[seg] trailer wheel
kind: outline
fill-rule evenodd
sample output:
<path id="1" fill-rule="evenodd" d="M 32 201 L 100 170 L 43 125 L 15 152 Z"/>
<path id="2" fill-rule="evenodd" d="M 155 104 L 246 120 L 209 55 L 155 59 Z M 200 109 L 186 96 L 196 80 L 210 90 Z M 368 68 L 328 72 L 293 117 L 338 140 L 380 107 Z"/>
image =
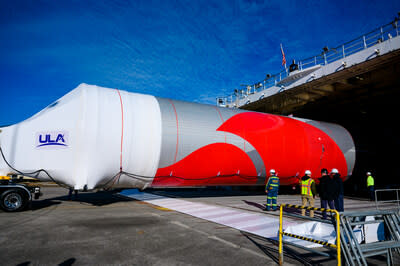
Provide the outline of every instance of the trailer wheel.
<path id="1" fill-rule="evenodd" d="M 8 212 L 14 212 L 22 210 L 26 205 L 27 201 L 26 196 L 24 192 L 18 189 L 9 189 L 11 190 L 7 190 L 1 194 L 0 199 L 0 207 L 4 210 Z"/>

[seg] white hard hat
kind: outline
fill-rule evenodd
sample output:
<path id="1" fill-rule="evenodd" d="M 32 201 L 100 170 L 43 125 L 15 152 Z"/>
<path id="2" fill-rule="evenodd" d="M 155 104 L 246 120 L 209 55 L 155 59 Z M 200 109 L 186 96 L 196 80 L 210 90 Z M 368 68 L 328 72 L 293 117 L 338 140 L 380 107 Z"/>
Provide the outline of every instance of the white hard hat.
<path id="1" fill-rule="evenodd" d="M 370 172 L 365 173 L 369 176 L 370 174 L 371 176 L 371 172 Z"/>
<path id="2" fill-rule="evenodd" d="M 311 171 L 310 170 L 306 170 L 305 173 L 305 175 L 311 175 Z"/>
<path id="3" fill-rule="evenodd" d="M 270 174 L 275 174 L 276 173 L 274 169 L 270 169 Z"/>
<path id="4" fill-rule="evenodd" d="M 333 174 L 335 174 L 339 173 L 338 169 L 334 168 L 331 170 L 332 175 Z"/>

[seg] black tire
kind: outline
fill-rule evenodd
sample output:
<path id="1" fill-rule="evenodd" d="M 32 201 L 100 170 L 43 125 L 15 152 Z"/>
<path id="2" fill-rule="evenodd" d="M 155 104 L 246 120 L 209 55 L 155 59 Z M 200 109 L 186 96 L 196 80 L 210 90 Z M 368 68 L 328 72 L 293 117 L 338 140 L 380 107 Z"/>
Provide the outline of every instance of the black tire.
<path id="1" fill-rule="evenodd" d="M 28 202 L 27 197 L 25 192 L 19 189 L 9 189 L 2 193 L 0 197 L 0 207 L 5 211 L 10 212 L 14 212 L 23 210 L 26 206 L 27 202 Z"/>

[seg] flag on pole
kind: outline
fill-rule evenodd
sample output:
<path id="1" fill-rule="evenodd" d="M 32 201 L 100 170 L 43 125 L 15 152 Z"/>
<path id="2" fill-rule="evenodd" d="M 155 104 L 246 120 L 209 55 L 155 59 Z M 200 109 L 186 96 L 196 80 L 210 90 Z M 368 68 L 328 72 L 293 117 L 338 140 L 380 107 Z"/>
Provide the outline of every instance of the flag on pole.
<path id="1" fill-rule="evenodd" d="M 282 55 L 282 66 L 285 66 L 286 69 L 286 61 L 285 54 L 283 50 L 282 44 L 280 44 L 281 51 Z"/>

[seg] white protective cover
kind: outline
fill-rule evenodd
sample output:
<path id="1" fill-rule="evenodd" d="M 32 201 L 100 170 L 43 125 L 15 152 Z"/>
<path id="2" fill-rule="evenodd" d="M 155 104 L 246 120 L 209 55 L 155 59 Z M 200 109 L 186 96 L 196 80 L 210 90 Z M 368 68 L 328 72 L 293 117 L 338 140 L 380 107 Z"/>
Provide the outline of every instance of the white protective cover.
<path id="1" fill-rule="evenodd" d="M 328 224 L 319 222 L 315 222 L 311 221 L 312 222 L 307 222 L 287 227 L 284 232 L 298 235 L 302 236 L 316 240 L 323 241 L 327 242 L 331 244 L 336 244 L 337 233 L 335 229 L 332 224 Z M 291 243 L 310 248 L 317 248 L 322 247 L 322 245 L 291 237 L 287 236 L 283 236 L 283 241 Z M 360 243 L 362 239 L 361 231 L 360 226 L 353 227 L 353 233 L 358 242 Z"/>
<path id="2" fill-rule="evenodd" d="M 154 96 L 132 93 L 85 84 L 81 84 L 75 89 L 34 116 L 20 123 L 8 127 L 0 128 L 0 144 L 5 157 L 11 166 L 21 172 L 31 172 L 44 168 L 56 180 L 76 189 L 92 189 L 110 182 L 111 178 L 119 172 L 121 166 L 123 171 L 149 177 L 154 176 L 158 168 L 161 146 L 161 117 L 159 105 Z M 113 187 L 145 187 L 153 181 L 149 179 L 144 182 L 123 175 L 116 182 L 112 179 Z M 0 157 L 0 176 L 15 172 Z M 39 177 L 43 179 L 50 179 L 42 171 Z"/>

